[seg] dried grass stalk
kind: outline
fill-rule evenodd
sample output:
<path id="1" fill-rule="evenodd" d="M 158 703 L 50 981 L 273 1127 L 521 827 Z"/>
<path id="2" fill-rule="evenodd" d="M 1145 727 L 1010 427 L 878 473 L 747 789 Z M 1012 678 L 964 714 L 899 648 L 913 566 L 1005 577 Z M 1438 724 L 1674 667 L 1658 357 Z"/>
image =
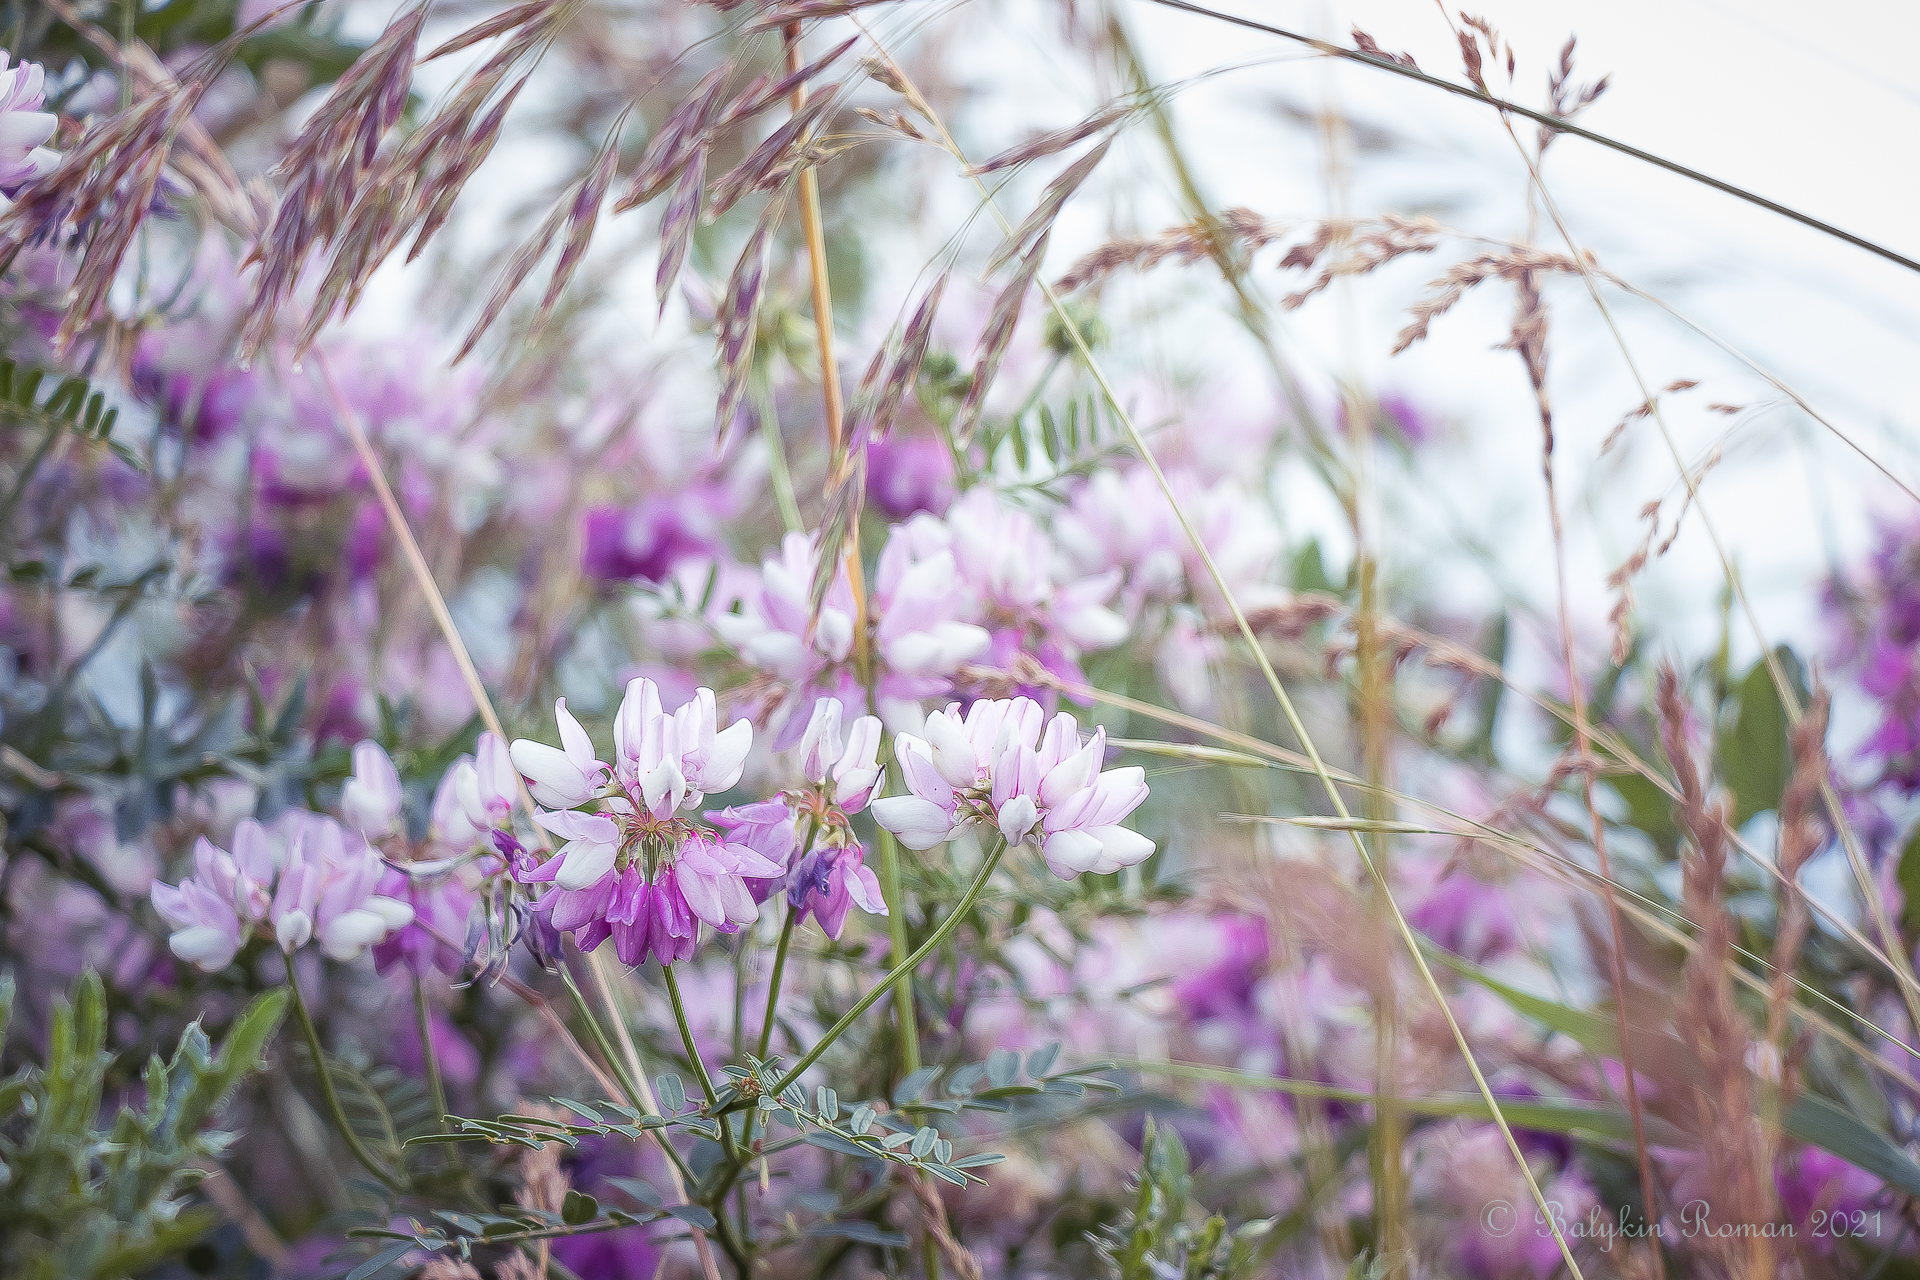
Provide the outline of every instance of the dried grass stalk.
<path id="1" fill-rule="evenodd" d="M 1112 139 L 1103 139 L 1100 143 L 1054 179 L 1045 190 L 1034 210 L 1008 236 L 987 264 L 987 271 L 991 273 L 1021 253 L 1037 240 L 1044 240 L 1065 203 L 1104 158 Z"/>
<path id="2" fill-rule="evenodd" d="M 718 443 L 724 444 L 747 388 L 757 329 L 758 306 L 764 289 L 771 236 L 787 203 L 783 196 L 769 202 L 737 260 L 721 302 L 718 315 L 720 368 L 722 387 L 716 406 L 715 432 Z"/>
<path id="3" fill-rule="evenodd" d="M 1657 682 L 1657 703 L 1663 739 L 1679 791 L 1676 814 L 1692 845 L 1682 856 L 1685 914 L 1700 927 L 1699 947 L 1686 963 L 1676 1014 L 1676 1031 L 1699 1064 L 1699 1078 L 1688 1083 L 1714 1219 L 1723 1223 L 1762 1224 L 1774 1221 L 1776 1209 L 1769 1144 L 1756 1114 L 1754 1085 L 1748 1066 L 1750 1039 L 1746 1022 L 1735 1005 L 1729 970 L 1736 926 L 1725 902 L 1724 873 L 1727 856 L 1727 810 L 1723 800 L 1708 795 L 1707 782 L 1697 761 L 1690 725 L 1691 711 L 1676 671 L 1663 666 Z M 1772 1242 L 1758 1235 L 1702 1233 L 1699 1243 L 1732 1275 L 1774 1276 Z"/>
<path id="4" fill-rule="evenodd" d="M 1143 272 L 1170 260 L 1186 266 L 1223 248 L 1249 256 L 1288 233 L 1289 224 L 1268 222 L 1250 209 L 1235 207 L 1210 220 L 1179 225 L 1153 235 L 1112 240 L 1082 257 L 1053 285 L 1057 292 L 1073 292 L 1103 279 L 1126 266 Z"/>
<path id="5" fill-rule="evenodd" d="M 987 390 L 996 376 L 1011 341 L 1025 298 L 1045 253 L 1050 233 L 1043 232 L 1026 253 L 1015 276 L 1003 289 L 996 299 L 978 346 L 974 369 L 962 404 L 955 418 L 953 429 L 956 441 L 963 447 L 970 441 L 977 426 Z"/>

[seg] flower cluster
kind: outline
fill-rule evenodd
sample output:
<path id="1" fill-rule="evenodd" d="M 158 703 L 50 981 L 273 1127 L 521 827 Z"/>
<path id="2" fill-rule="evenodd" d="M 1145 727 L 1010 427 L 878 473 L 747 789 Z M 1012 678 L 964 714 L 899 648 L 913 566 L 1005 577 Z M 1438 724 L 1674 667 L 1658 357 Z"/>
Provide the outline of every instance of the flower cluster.
<path id="1" fill-rule="evenodd" d="M 849 818 L 865 809 L 881 774 L 877 759 L 882 727 L 876 716 L 860 716 L 843 729 L 844 709 L 838 699 L 818 699 L 798 748 L 804 784 L 772 800 L 707 813 L 708 820 L 773 863 L 785 868 L 784 889 L 796 925 L 811 916 L 831 939 L 839 939 L 852 906 L 874 915 L 889 914 L 878 880 L 865 863 L 865 851 L 853 834 Z M 781 885 L 769 880 L 755 887 L 768 895 Z"/>
<path id="2" fill-rule="evenodd" d="M 378 892 L 385 865 L 366 840 L 325 816 L 292 809 L 269 827 L 248 819 L 237 825 L 229 853 L 202 837 L 195 845 L 193 874 L 176 887 L 155 881 L 150 892 L 154 908 L 175 929 L 168 942 L 175 955 L 211 972 L 227 967 L 251 935 L 269 935 L 289 954 L 316 938 L 323 953 L 334 960 L 351 960 L 413 921 L 414 909 L 408 903 Z"/>
<path id="3" fill-rule="evenodd" d="M 629 684 L 614 721 L 615 759 L 612 767 L 596 759 L 591 740 L 561 699 L 555 707 L 562 747 L 523 740 L 513 742 L 510 756 L 546 810 L 537 815 L 538 824 L 565 841 L 553 858 L 515 868 L 521 883 L 553 885 L 535 904 L 556 932 L 571 932 L 579 949 L 589 952 L 611 937 L 623 963 L 636 966 L 652 956 L 669 965 L 692 956 L 701 922 L 727 933 L 756 920 L 759 906 L 747 881 L 779 877 L 785 868 L 679 814 L 682 807 L 696 807 L 706 794 L 725 791 L 739 781 L 752 740 L 752 727 L 744 718 L 719 731 L 714 693 L 705 687 L 674 713 L 663 711 L 656 683 L 639 677 Z"/>
<path id="4" fill-rule="evenodd" d="M 494 833 L 510 831 L 516 778 L 506 745 L 491 732 L 480 735 L 476 757 L 462 756 L 443 776 L 435 791 L 423 840 L 410 840 L 403 812 L 404 798 L 398 773 L 385 751 L 372 741 L 358 743 L 353 752 L 355 771 L 343 788 L 340 804 L 344 820 L 384 854 L 389 865 L 379 885 L 380 894 L 406 902 L 415 913 L 412 921 L 374 947 L 376 968 L 383 973 L 399 962 L 420 976 L 433 967 L 450 976 L 460 971 L 464 956 L 454 943 L 463 940 L 475 902 L 477 884 L 498 873 L 498 860 L 494 855 Z"/>
<path id="5" fill-rule="evenodd" d="M 1143 768 L 1132 767 L 1103 771 L 1105 732 L 1099 728 L 1083 743 L 1074 716 L 1061 712 L 1043 727 L 1044 712 L 1036 702 L 1024 697 L 976 701 L 962 716 L 959 703 L 927 716 L 926 737 L 899 736 L 898 757 L 910 794 L 875 801 L 874 817 L 912 849 L 926 849 L 979 825 L 996 831 L 1010 844 L 1035 843 L 1053 874 L 1065 879 L 1084 873 L 1109 873 L 1144 862 L 1155 850 L 1153 841 L 1119 824 L 1148 797 Z"/>

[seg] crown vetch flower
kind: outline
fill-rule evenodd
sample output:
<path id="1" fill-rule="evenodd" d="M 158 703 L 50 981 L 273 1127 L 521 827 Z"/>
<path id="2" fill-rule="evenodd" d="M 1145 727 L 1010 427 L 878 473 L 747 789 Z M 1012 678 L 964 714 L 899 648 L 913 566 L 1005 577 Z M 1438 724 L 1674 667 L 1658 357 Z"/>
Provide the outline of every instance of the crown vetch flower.
<path id="1" fill-rule="evenodd" d="M 506 744 L 490 731 L 479 736 L 476 758 L 463 756 L 448 769 L 435 790 L 425 839 L 417 842 L 405 838 L 398 774 L 383 750 L 370 741 L 355 748 L 356 773 L 343 790 L 342 808 L 382 850 L 389 863 L 379 883 L 379 894 L 407 903 L 414 912 L 413 920 L 374 947 L 376 969 L 383 974 L 400 962 L 420 976 L 435 968 L 450 976 L 459 973 L 464 957 L 452 940 L 464 938 L 480 880 L 498 873 L 500 862 L 494 853 L 493 833 L 510 829 L 515 779 Z"/>
<path id="2" fill-rule="evenodd" d="M 811 915 L 830 939 L 839 940 L 851 907 L 856 905 L 869 914 L 884 916 L 889 912 L 875 873 L 864 865 L 864 850 L 859 844 L 811 850 L 789 874 L 786 892 L 790 909 L 796 914 L 796 925 Z"/>
<path id="3" fill-rule="evenodd" d="M 0 196 L 10 195 L 27 182 L 54 167 L 59 157 L 43 146 L 55 133 L 57 117 L 40 109 L 44 103 L 44 71 L 39 64 L 23 62 L 9 68 L 7 51 L 0 50 Z"/>
<path id="4" fill-rule="evenodd" d="M 175 929 L 168 942 L 175 955 L 209 972 L 228 965 L 251 934 L 268 933 L 289 953 L 316 939 L 329 959 L 350 960 L 412 921 L 415 909 L 407 903 L 378 892 L 384 865 L 370 846 L 322 815 L 293 810 L 276 823 L 275 833 L 249 819 L 236 826 L 231 854 L 202 838 L 195 843 L 195 872 L 176 887 L 157 882 L 150 891 L 154 907 Z"/>
<path id="5" fill-rule="evenodd" d="M 691 956 L 701 922 L 728 933 L 757 919 L 758 900 L 748 881 L 777 879 L 786 868 L 749 847 L 705 829 L 678 811 L 738 782 L 751 743 L 752 727 L 744 718 L 719 731 L 714 693 L 703 687 L 678 711 L 666 713 L 651 679 L 631 680 L 614 722 L 615 764 L 610 768 L 595 759 L 589 738 L 560 702 L 556 708 L 565 747 L 559 750 L 522 740 L 512 744 L 511 757 L 534 785 L 536 798 L 557 797 L 566 806 L 536 815 L 537 822 L 564 842 L 544 863 L 514 869 L 519 881 L 553 885 L 534 905 L 556 931 L 573 933 L 578 948 L 589 952 L 611 937 L 624 964 L 639 965 L 651 956 L 668 965 Z M 600 809 L 589 813 L 576 807 L 591 802 Z"/>
<path id="6" fill-rule="evenodd" d="M 777 799 L 706 814 L 707 819 L 735 840 L 782 869 L 786 894 L 797 925 L 811 914 L 832 939 L 840 938 L 851 905 L 878 916 L 888 914 L 877 878 L 864 864 L 864 851 L 852 832 L 848 817 L 866 807 L 880 774 L 877 758 L 881 735 L 879 719 L 861 715 L 842 733 L 843 705 L 835 698 L 818 698 L 797 751 L 806 785 L 786 792 Z M 756 880 L 749 885 L 756 897 L 765 897 L 783 884 L 776 880 Z M 803 825 L 809 837 L 803 848 L 799 832 Z"/>
<path id="7" fill-rule="evenodd" d="M 921 546 L 914 524 L 896 529 L 880 555 L 864 620 L 843 569 L 837 573 L 809 635 L 809 588 L 818 548 L 809 536 L 792 532 L 783 542 L 779 556 L 764 562 L 757 583 L 739 599 L 740 612 L 716 612 L 711 619 L 714 629 L 747 662 L 781 679 L 789 691 L 772 716 L 774 747 L 784 749 L 796 742 L 802 731 L 800 712 L 824 695 L 847 701 L 865 701 L 864 688 L 851 662 L 857 628 L 870 627 L 876 666 L 873 676 L 876 707 L 892 726 L 918 727 L 921 699 L 947 694 L 960 667 L 987 651 L 992 639 L 986 629 L 961 617 L 970 602 L 951 553 L 942 546 Z"/>
<path id="8" fill-rule="evenodd" d="M 909 794 L 879 799 L 872 804 L 876 820 L 912 848 L 925 849 L 958 835 L 971 826 L 991 826 L 1011 844 L 1034 843 L 1055 875 L 1068 879 L 1084 872 L 1109 873 L 1145 860 L 1155 850 L 1154 842 L 1120 824 L 1149 794 L 1139 767 L 1101 771 L 1106 744 L 1102 728 L 1082 743 L 1074 716 L 1060 712 L 1041 733 L 1042 709 L 1028 698 L 979 700 L 962 717 L 958 703 L 928 716 L 926 737 L 901 735 L 896 746 Z"/>

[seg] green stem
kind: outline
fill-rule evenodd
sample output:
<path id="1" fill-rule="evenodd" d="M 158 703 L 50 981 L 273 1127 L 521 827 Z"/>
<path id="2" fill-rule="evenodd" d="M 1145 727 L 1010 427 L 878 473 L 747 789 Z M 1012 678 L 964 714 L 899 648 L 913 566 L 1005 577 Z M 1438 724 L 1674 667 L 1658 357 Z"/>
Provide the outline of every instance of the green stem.
<path id="1" fill-rule="evenodd" d="M 661 965 L 662 971 L 676 1021 L 691 1066 L 697 1077 L 709 1106 L 714 1104 L 717 1094 L 693 1036 L 685 1011 L 681 993 L 672 965 Z"/>
<path id="2" fill-rule="evenodd" d="M 573 979 L 567 967 L 563 962 L 560 966 L 561 976 L 580 1016 L 587 1026 L 590 1036 L 608 1064 L 612 1075 L 625 1095 L 630 1106 L 642 1115 L 655 1114 L 656 1109 L 646 1103 L 615 1052 L 605 1031 Z M 659 1135 L 659 1145 L 689 1184 L 697 1181 L 691 1169 L 662 1131 Z"/>
<path id="3" fill-rule="evenodd" d="M 782 984 L 784 966 L 791 940 L 792 933 L 797 926 L 800 914 L 789 904 L 788 911 L 777 946 L 775 962 L 770 978 L 770 986 L 765 1015 L 758 1043 L 757 1057 L 764 1062 L 769 1051 L 772 1032 L 775 1023 L 778 997 Z M 810 820 L 805 838 L 800 848 L 790 861 L 790 865 L 799 866 L 812 852 L 820 830 L 820 823 L 817 816 Z"/>
<path id="4" fill-rule="evenodd" d="M 882 828 L 879 837 L 880 867 L 883 898 L 889 908 L 889 931 L 893 955 L 900 955 L 908 950 L 907 920 L 900 880 L 900 858 L 897 842 L 892 833 Z M 895 1008 L 901 1043 L 904 1075 L 920 1069 L 921 1061 L 912 973 L 908 971 L 895 984 L 896 999 Z"/>
<path id="5" fill-rule="evenodd" d="M 644 1114 L 653 1110 L 645 1105 L 636 1086 L 626 1070 L 599 1021 L 572 977 L 569 969 L 563 961 L 559 966 L 560 974 L 579 1015 L 586 1025 L 591 1038 L 607 1063 L 611 1074 L 626 1096 L 630 1105 Z"/>
<path id="6" fill-rule="evenodd" d="M 379 1165 L 352 1129 L 335 1088 L 320 1040 L 295 976 L 291 955 L 288 955 L 287 979 L 298 1021 L 311 1053 L 329 1118 L 359 1164 L 390 1191 L 397 1195 L 404 1189 L 395 1177 Z"/>
<path id="7" fill-rule="evenodd" d="M 789 905 L 778 941 L 770 979 L 770 985 L 764 1019 L 759 1038 L 756 1056 L 764 1062 L 768 1054 L 776 1017 L 778 1000 L 791 940 L 800 914 Z"/>
<path id="8" fill-rule="evenodd" d="M 671 965 L 663 964 L 661 968 L 678 1028 L 691 1066 L 700 1084 L 708 1109 L 714 1116 L 719 1126 L 720 1143 L 730 1162 L 736 1165 L 742 1163 L 729 1117 L 718 1112 L 718 1095 L 699 1050 L 686 1015 L 678 982 Z M 724 1198 L 729 1187 L 723 1182 L 712 1206 L 719 1228 L 725 1229 Z"/>
<path id="9" fill-rule="evenodd" d="M 918 948 L 877 984 L 838 1020 L 800 1061 L 777 1082 L 773 1092 L 777 1095 L 815 1063 L 842 1034 L 884 995 L 895 988 L 902 977 L 910 977 L 919 964 L 945 941 L 971 911 L 1007 848 L 1005 840 L 997 836 L 973 881 L 953 910 Z"/>
<path id="10" fill-rule="evenodd" d="M 768 451 L 770 483 L 784 524 L 789 532 L 805 531 L 806 526 L 796 498 L 768 374 L 763 370 L 754 379 L 754 388 L 764 440 Z"/>
<path id="11" fill-rule="evenodd" d="M 442 1077 L 433 1044 L 430 1008 L 423 984 L 418 975 L 414 976 L 413 986 L 416 1018 L 427 1085 L 435 1114 L 443 1127 L 448 1110 Z"/>
<path id="12" fill-rule="evenodd" d="M 9 522 L 15 508 L 25 492 L 32 478 L 66 429 L 57 423 L 46 434 L 25 463 L 5 499 L 0 505 L 0 529 L 4 529 Z"/>

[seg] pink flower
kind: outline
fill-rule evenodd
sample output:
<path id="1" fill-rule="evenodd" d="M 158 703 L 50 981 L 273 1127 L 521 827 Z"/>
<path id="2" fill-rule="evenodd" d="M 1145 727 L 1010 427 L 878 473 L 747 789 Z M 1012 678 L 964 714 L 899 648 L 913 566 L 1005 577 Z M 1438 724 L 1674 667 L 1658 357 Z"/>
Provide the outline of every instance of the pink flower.
<path id="1" fill-rule="evenodd" d="M 782 750 L 797 740 L 805 723 L 800 716 L 823 694 L 851 701 L 865 697 L 852 660 L 857 628 L 871 623 L 876 664 L 874 690 L 878 710 L 890 725 L 918 727 L 921 699 L 947 694 L 960 667 L 986 651 L 991 639 L 986 629 L 960 616 L 971 607 L 968 593 L 957 575 L 951 554 L 917 536 L 918 521 L 896 529 L 881 553 L 869 599 L 869 618 L 859 620 L 852 590 L 842 569 L 831 585 L 810 635 L 810 587 L 816 556 L 814 541 L 802 534 L 787 535 L 778 558 L 765 561 L 758 580 L 741 595 L 739 612 L 718 612 L 710 618 L 715 631 L 749 664 L 782 679 L 789 692 L 772 716 L 774 747 Z"/>
<path id="2" fill-rule="evenodd" d="M 10 195 L 20 187 L 55 166 L 59 158 L 43 146 L 54 134 L 58 118 L 40 109 L 44 102 L 44 73 L 41 65 L 23 62 L 8 69 L 9 55 L 0 49 L 0 195 Z"/>
<path id="3" fill-rule="evenodd" d="M 852 815 L 865 808 L 880 774 L 877 757 L 882 731 L 879 719 L 869 715 L 856 718 L 843 741 L 841 732 L 842 704 L 835 698 L 818 699 L 799 747 L 803 757 L 802 772 L 807 781 L 822 789 L 843 814 Z"/>
<path id="4" fill-rule="evenodd" d="M 436 968 L 450 976 L 458 973 L 464 958 L 457 942 L 464 940 L 479 881 L 498 872 L 493 834 L 510 830 L 515 778 L 506 745 L 491 732 L 482 734 L 477 745 L 479 760 L 464 755 L 449 768 L 435 791 L 426 841 L 410 847 L 411 859 L 390 864 L 380 882 L 380 894 L 410 904 L 415 919 L 374 947 L 376 967 L 383 974 L 396 963 L 404 963 L 418 976 Z"/>
<path id="5" fill-rule="evenodd" d="M 1028 698 L 979 700 L 962 717 L 957 703 L 928 716 L 926 738 L 901 735 L 896 750 L 910 793 L 873 802 L 875 819 L 913 849 L 925 849 L 959 834 L 971 825 L 992 825 L 1009 844 L 1037 843 L 1050 870 L 1065 880 L 1083 872 L 1110 873 L 1145 860 L 1154 850 L 1154 842 L 1119 824 L 1148 796 L 1143 770 L 1136 767 L 1102 772 L 1104 729 L 1082 744 L 1072 715 L 1056 715 L 1041 737 L 1042 710 Z"/>
<path id="6" fill-rule="evenodd" d="M 555 796 L 569 806 L 597 801 L 601 811 L 587 813 L 571 807 L 537 814 L 538 823 L 564 840 L 556 854 L 535 866 L 516 866 L 519 881 L 553 885 L 534 905 L 556 931 L 574 933 L 577 947 L 590 951 L 611 937 L 624 963 L 638 964 L 650 957 L 669 965 L 692 955 L 700 921 L 728 933 L 758 918 L 758 901 L 748 881 L 779 878 L 786 868 L 743 844 L 720 837 L 678 813 L 711 791 L 724 791 L 739 781 L 753 732 L 745 719 L 718 731 L 715 695 L 705 687 L 674 713 L 664 712 L 654 682 L 640 677 L 631 682 L 614 721 L 615 760 L 610 781 L 583 729 L 559 706 L 564 750 L 518 740 L 511 748 L 514 762 L 529 773 L 537 797 Z"/>
<path id="7" fill-rule="evenodd" d="M 856 905 L 869 914 L 884 916 L 889 913 L 876 876 L 864 863 L 864 850 L 857 844 L 840 848 L 818 849 L 808 854 L 790 875 L 787 893 L 790 910 L 796 913 L 796 924 L 811 914 L 829 938 L 840 939 L 850 907 Z"/>
<path id="8" fill-rule="evenodd" d="M 631 802 L 651 810 L 658 817 L 667 817 L 683 805 L 696 806 L 706 793 L 726 791 L 739 780 L 752 739 L 752 725 L 742 717 L 723 731 L 717 731 L 716 699 L 711 689 L 702 688 L 672 716 L 663 714 L 656 684 L 647 678 L 630 680 L 614 723 L 616 750 L 616 775 Z"/>
<path id="9" fill-rule="evenodd" d="M 356 744 L 352 753 L 354 773 L 343 786 L 340 802 L 341 812 L 346 821 L 369 840 L 376 840 L 400 830 L 403 796 L 399 775 L 387 754 L 375 741 L 367 740 Z"/>
<path id="10" fill-rule="evenodd" d="M 525 739 L 515 740 L 510 747 L 511 762 L 530 784 L 535 801 L 550 807 L 566 808 L 581 804 L 592 798 L 605 779 L 607 766 L 595 758 L 590 738 L 566 708 L 564 697 L 556 701 L 556 714 L 562 746 L 558 748 Z"/>
<path id="11" fill-rule="evenodd" d="M 168 943 L 177 956 L 211 972 L 230 964 L 248 936 L 266 931 L 289 953 L 317 938 L 324 954 L 335 960 L 350 960 L 414 919 L 411 905 L 378 893 L 384 865 L 362 838 L 350 839 L 338 824 L 320 815 L 291 810 L 269 830 L 248 819 L 236 827 L 231 854 L 203 839 L 196 842 L 194 874 L 175 887 L 156 882 L 150 892 L 156 910 L 176 929 Z"/>

